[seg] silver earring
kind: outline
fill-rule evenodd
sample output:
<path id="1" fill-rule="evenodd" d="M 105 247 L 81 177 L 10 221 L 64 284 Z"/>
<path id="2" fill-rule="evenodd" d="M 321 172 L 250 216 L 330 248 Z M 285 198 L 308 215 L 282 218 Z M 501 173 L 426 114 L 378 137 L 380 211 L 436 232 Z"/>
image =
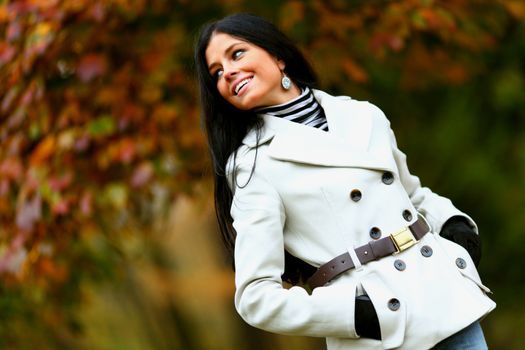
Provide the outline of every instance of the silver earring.
<path id="1" fill-rule="evenodd" d="M 291 88 L 292 84 L 292 82 L 290 78 L 284 73 L 283 72 L 283 76 L 281 82 L 282 87 L 286 90 L 289 90 Z"/>

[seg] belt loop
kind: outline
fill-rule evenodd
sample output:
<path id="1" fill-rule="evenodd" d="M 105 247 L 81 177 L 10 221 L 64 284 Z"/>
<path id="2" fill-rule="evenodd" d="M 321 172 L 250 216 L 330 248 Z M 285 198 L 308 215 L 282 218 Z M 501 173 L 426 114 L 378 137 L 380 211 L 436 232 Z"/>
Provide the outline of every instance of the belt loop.
<path id="1" fill-rule="evenodd" d="M 361 271 L 363 268 L 362 262 L 360 260 L 357 255 L 355 251 L 355 248 L 351 247 L 350 246 L 347 250 L 353 262 L 354 262 L 356 272 L 357 271 Z"/>
<path id="2" fill-rule="evenodd" d="M 421 218 L 427 226 L 429 231 L 428 232 L 432 233 L 434 232 L 432 227 L 429 223 L 425 216 L 419 212 L 417 212 L 418 219 L 419 218 Z"/>

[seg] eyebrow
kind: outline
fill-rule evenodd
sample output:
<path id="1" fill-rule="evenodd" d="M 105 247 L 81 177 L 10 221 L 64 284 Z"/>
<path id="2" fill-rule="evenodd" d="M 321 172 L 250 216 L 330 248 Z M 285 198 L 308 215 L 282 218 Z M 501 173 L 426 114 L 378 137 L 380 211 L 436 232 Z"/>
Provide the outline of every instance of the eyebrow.
<path id="1" fill-rule="evenodd" d="M 244 42 L 236 42 L 227 47 L 226 50 L 223 52 L 227 55 L 236 45 L 239 45 L 243 43 Z M 208 70 L 210 71 L 218 64 L 216 61 L 208 66 Z"/>

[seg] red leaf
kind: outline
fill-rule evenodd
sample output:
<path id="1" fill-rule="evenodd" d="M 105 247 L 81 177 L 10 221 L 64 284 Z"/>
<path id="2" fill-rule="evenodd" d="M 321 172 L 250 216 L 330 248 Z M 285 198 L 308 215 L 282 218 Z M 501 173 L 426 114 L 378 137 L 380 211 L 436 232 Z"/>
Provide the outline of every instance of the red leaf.
<path id="1" fill-rule="evenodd" d="M 3 180 L 0 180 L 0 197 L 5 197 L 9 192 L 10 187 L 9 180 L 5 179 L 1 179 Z M 2 208 L 1 204 L 0 207 L 1 208 Z"/>
<path id="2" fill-rule="evenodd" d="M 8 158 L 6 159 L 0 163 L 0 176 L 8 178 L 8 179 L 17 180 L 22 176 L 23 170 L 22 164 L 21 161 L 17 158 Z"/>
<path id="3" fill-rule="evenodd" d="M 141 164 L 135 169 L 135 170 L 131 179 L 131 185 L 134 187 L 141 187 L 147 183 L 152 177 L 154 172 L 153 166 L 149 162 L 145 162 Z"/>
<path id="4" fill-rule="evenodd" d="M 26 106 L 31 103 L 31 102 L 33 99 L 34 98 L 36 89 L 35 84 L 31 84 L 26 90 L 22 96 L 21 101 L 20 100 L 21 105 Z"/>
<path id="5" fill-rule="evenodd" d="M 0 44 L 0 66 L 10 62 L 16 53 L 16 48 L 6 43 L 2 42 Z"/>
<path id="6" fill-rule="evenodd" d="M 24 202 L 18 210 L 16 217 L 16 226 L 22 230 L 29 231 L 33 229 L 35 223 L 41 218 L 42 214 L 42 203 L 40 195 L 35 195 L 32 200 Z"/>
<path id="7" fill-rule="evenodd" d="M 49 179 L 49 185 L 51 189 L 52 190 L 56 192 L 60 192 L 71 184 L 73 177 L 71 172 L 68 172 L 59 177 L 54 176 Z"/>
<path id="8" fill-rule="evenodd" d="M 133 140 L 128 138 L 124 138 L 116 147 L 116 150 L 115 159 L 125 164 L 129 163 L 132 161 L 136 154 L 136 148 L 135 144 Z"/>
<path id="9" fill-rule="evenodd" d="M 106 69 L 106 61 L 104 56 L 97 54 L 88 54 L 81 59 L 78 65 L 77 72 L 80 79 L 84 82 L 90 81 L 90 80 L 105 73 Z"/>
<path id="10" fill-rule="evenodd" d="M 1 111 L 4 112 L 8 110 L 12 103 L 18 95 L 19 94 L 19 90 L 18 86 L 16 86 L 9 89 L 9 91 L 5 95 L 2 101 L 1 107 Z"/>
<path id="11" fill-rule="evenodd" d="M 80 200 L 80 209 L 83 215 L 88 216 L 90 216 L 92 212 L 92 199 L 93 197 L 91 192 L 89 191 L 85 191 Z"/>
<path id="12" fill-rule="evenodd" d="M 54 203 L 53 202 L 52 209 L 53 214 L 58 215 L 64 215 L 68 213 L 69 211 L 69 205 L 68 201 L 62 198 L 61 199 Z"/>
<path id="13" fill-rule="evenodd" d="M 90 141 L 89 137 L 85 136 L 81 136 L 75 141 L 74 145 L 74 149 L 78 152 L 82 152 L 86 150 L 89 146 L 90 145 Z"/>
<path id="14" fill-rule="evenodd" d="M 19 21 L 15 20 L 16 21 L 11 22 L 8 27 L 6 33 L 6 37 L 7 41 L 12 42 L 20 38 L 20 37 L 22 33 L 22 29 L 20 25 Z"/>
<path id="15" fill-rule="evenodd" d="M 98 22 L 102 22 L 106 16 L 106 11 L 105 6 L 103 2 L 96 2 L 96 3 L 92 5 L 89 11 L 89 16 Z"/>
<path id="16" fill-rule="evenodd" d="M 11 247 L 6 253 L 0 260 L 0 272 L 8 271 L 6 272 L 16 273 L 20 272 L 24 262 L 26 261 L 27 254 L 27 250 L 23 247 Z"/>

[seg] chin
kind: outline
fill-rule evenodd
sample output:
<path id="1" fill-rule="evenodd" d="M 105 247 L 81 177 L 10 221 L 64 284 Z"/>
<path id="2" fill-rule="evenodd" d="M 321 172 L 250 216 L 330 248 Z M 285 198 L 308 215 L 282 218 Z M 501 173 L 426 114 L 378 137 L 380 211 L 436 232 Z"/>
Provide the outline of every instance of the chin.
<path id="1" fill-rule="evenodd" d="M 253 109 L 253 107 L 252 107 L 248 105 L 248 106 L 245 104 L 233 104 L 233 106 L 239 110 L 246 111 Z"/>
<path id="2" fill-rule="evenodd" d="M 235 107 L 241 110 L 246 111 L 254 109 L 259 107 L 258 106 L 256 102 L 255 102 L 253 98 L 248 98 L 250 99 L 243 100 L 242 103 L 239 103 L 235 105 Z"/>
<path id="3" fill-rule="evenodd" d="M 234 99 L 230 103 L 235 107 L 240 110 L 246 111 L 263 107 L 270 106 L 264 103 L 264 94 L 258 93 L 254 91 L 250 91 L 239 101 Z"/>

